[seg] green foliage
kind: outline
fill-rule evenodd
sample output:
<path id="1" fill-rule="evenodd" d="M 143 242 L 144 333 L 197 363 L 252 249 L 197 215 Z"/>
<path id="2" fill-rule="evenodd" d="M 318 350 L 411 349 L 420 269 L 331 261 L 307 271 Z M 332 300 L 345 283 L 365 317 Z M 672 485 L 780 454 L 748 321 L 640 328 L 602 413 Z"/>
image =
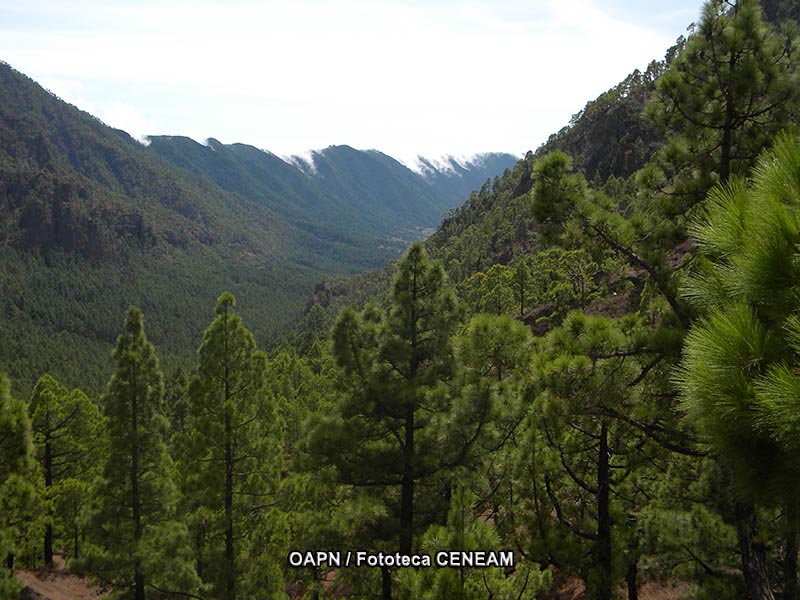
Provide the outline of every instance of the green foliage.
<path id="1" fill-rule="evenodd" d="M 796 210 L 799 194 L 800 152 L 796 139 L 782 135 L 775 147 L 760 158 L 751 186 L 736 178 L 710 194 L 705 215 L 694 224 L 702 258 L 685 289 L 685 294 L 705 315 L 688 335 L 676 380 L 688 415 L 727 471 L 738 494 L 734 510 L 744 575 L 750 596 L 769 598 L 771 594 L 765 555 L 769 546 L 760 540 L 753 502 L 782 508 L 786 548 L 796 548 L 798 518 L 796 513 L 798 428 L 795 416 L 799 385 L 796 375 L 798 338 L 796 286 L 799 279 L 796 251 L 800 228 Z M 796 594 L 797 551 L 787 551 L 784 563 L 784 585 L 790 598 Z"/>
<path id="2" fill-rule="evenodd" d="M 310 433 L 310 447 L 322 463 L 334 467 L 337 481 L 355 486 L 363 492 L 353 496 L 353 507 L 363 514 L 361 530 L 370 539 L 370 545 L 410 554 L 417 546 L 416 535 L 445 510 L 439 490 L 450 485 L 449 471 L 456 466 L 475 459 L 474 452 L 492 413 L 493 396 L 488 386 L 453 386 L 459 370 L 453 359 L 452 339 L 462 314 L 440 266 L 428 260 L 421 245 L 415 243 L 398 266 L 389 309 L 384 312 L 370 306 L 360 315 L 349 309 L 342 312 L 334 330 L 334 354 L 343 371 L 344 394 L 333 413 L 319 416 Z"/>
<path id="3" fill-rule="evenodd" d="M 329 470 L 321 469 L 318 461 L 310 454 L 304 442 L 314 415 L 335 410 L 339 391 L 337 385 L 340 373 L 328 345 L 317 341 L 304 357 L 299 356 L 293 347 L 283 346 L 273 353 L 269 366 L 269 382 L 278 404 L 285 427 L 286 475 L 282 481 L 279 496 L 282 522 L 291 541 L 290 548 L 300 550 L 342 548 L 342 535 L 348 535 L 354 526 L 346 510 L 348 490 L 336 485 Z M 310 594 L 319 593 L 323 590 L 324 573 L 319 568 L 292 569 L 284 575 L 287 585 L 301 586 Z"/>
<path id="4" fill-rule="evenodd" d="M 543 235 L 553 235 L 573 213 L 586 192 L 585 183 L 582 176 L 570 173 L 572 168 L 572 161 L 567 155 L 559 151 L 555 151 L 544 156 L 535 163 L 533 177 L 535 182 L 532 192 L 532 213 L 536 221 L 542 229 Z"/>
<path id="5" fill-rule="evenodd" d="M 466 301 L 473 312 L 487 312 L 498 315 L 504 314 L 510 311 L 514 302 L 513 273 L 506 265 L 494 264 L 488 271 L 476 273 L 463 282 L 462 288 Z"/>
<path id="6" fill-rule="evenodd" d="M 426 600 L 436 600 L 442 598 L 465 600 L 489 598 L 514 598 L 532 596 L 548 589 L 552 582 L 549 570 L 541 570 L 535 565 L 525 565 L 511 574 L 506 574 L 502 568 L 479 568 L 461 567 L 453 568 L 403 569 L 399 575 L 401 589 L 399 597 Z M 491 523 L 476 512 L 477 497 L 459 484 L 452 494 L 446 525 L 432 525 L 422 537 L 421 548 L 432 557 L 439 551 L 479 550 L 484 551 L 501 551 L 502 546 L 496 530 Z"/>
<path id="7" fill-rule="evenodd" d="M 483 186 L 479 192 L 473 192 L 465 204 L 443 220 L 437 231 L 426 242 L 426 248 L 434 258 L 440 259 L 454 282 L 461 282 L 477 271 L 486 270 L 498 261 L 498 257 L 507 253 L 510 246 L 526 244 L 533 221 L 529 212 L 530 201 L 527 195 L 532 186 L 533 156 L 530 152 L 526 158 L 518 162 L 514 169 L 490 184 Z"/>
<path id="8" fill-rule="evenodd" d="M 652 418 L 636 384 L 647 374 L 646 365 L 653 353 L 643 343 L 646 337 L 637 318 L 630 317 L 617 321 L 573 312 L 569 314 L 562 325 L 540 341 L 534 364 L 538 393 L 527 435 L 536 449 L 531 459 L 538 479 L 533 518 L 542 536 L 531 541 L 537 555 L 549 555 L 580 573 L 593 597 L 611 599 L 614 581 L 638 561 L 636 515 L 649 496 L 642 470 L 660 454 L 659 446 L 648 436 L 646 423 Z M 564 541 L 563 535 L 575 536 Z"/>
<path id="9" fill-rule="evenodd" d="M 0 220 L 0 359 L 26 398 L 40 376 L 48 372 L 66 384 L 99 395 L 105 384 L 119 316 L 132 303 L 142 308 L 152 325 L 152 339 L 163 355 L 167 371 L 186 366 L 200 341 L 203 310 L 226 288 L 242 300 L 247 318 L 258 325 L 259 342 L 271 341 L 300 317 L 313 285 L 323 277 L 378 267 L 402 252 L 403 240 L 420 238 L 419 226 L 431 226 L 460 198 L 435 191 L 436 186 L 384 155 L 341 147 L 325 151 L 321 160 L 336 173 L 314 184 L 307 175 L 270 154 L 243 145 L 206 147 L 187 140 L 155 138 L 149 148 L 52 95 L 4 63 L 0 65 L 0 185 L 5 191 Z M 156 152 L 175 145 L 171 158 L 196 173 L 172 165 Z M 345 200 L 332 191 L 338 182 L 344 186 Z"/>
<path id="10" fill-rule="evenodd" d="M 722 457 L 733 462 L 736 479 L 748 492 L 766 501 L 795 498 L 796 492 L 794 472 L 799 438 L 794 413 L 796 381 L 790 370 L 797 360 L 796 285 L 800 279 L 796 250 L 800 227 L 796 211 L 800 190 L 797 183 L 800 170 L 800 152 L 796 140 L 784 136 L 772 151 L 762 156 L 751 187 L 736 179 L 710 195 L 705 217 L 697 222 L 694 229 L 704 259 L 685 288 L 688 298 L 705 309 L 707 316 L 689 335 L 678 381 L 690 416 Z"/>
<path id="11" fill-rule="evenodd" d="M 529 299 L 532 275 L 526 260 L 519 256 L 511 266 L 512 270 L 511 286 L 515 301 L 519 307 L 519 315 L 522 316 Z"/>
<path id="12" fill-rule="evenodd" d="M 22 586 L 13 574 L 13 556 L 22 549 L 22 544 L 29 533 L 36 531 L 38 523 L 37 513 L 42 509 L 39 503 L 39 479 L 41 475 L 34 457 L 30 421 L 25 403 L 11 396 L 10 383 L 5 374 L 0 373 L 0 557 L 12 557 L 10 567 L 6 559 L 0 565 L 0 596 L 13 598 Z"/>
<path id="13" fill-rule="evenodd" d="M 506 374 L 525 369 L 530 355 L 530 330 L 521 323 L 512 319 L 506 315 L 491 315 L 481 314 L 473 317 L 457 340 L 457 352 L 459 360 L 466 367 L 473 370 L 481 377 L 487 377 L 501 381 Z"/>
<path id="14" fill-rule="evenodd" d="M 598 281 L 598 274 L 604 270 L 606 274 L 619 272 L 619 262 L 609 258 L 603 261 L 602 267 L 595 261 L 590 252 L 583 248 L 567 249 L 556 246 L 527 256 L 519 256 L 512 267 L 496 263 L 486 272 L 479 271 L 468 278 L 459 286 L 469 310 L 474 313 L 483 312 L 500 315 L 515 312 L 523 313 L 531 307 L 549 304 L 554 308 L 550 319 L 561 319 L 571 309 L 585 306 L 604 291 Z"/>
<path id="15" fill-rule="evenodd" d="M 165 442 L 168 422 L 163 413 L 163 379 L 153 345 L 146 340 L 140 311 L 132 306 L 127 312 L 122 333 L 113 354 L 115 369 L 103 398 L 109 444 L 101 476 L 94 491 L 96 508 L 92 518 L 89 547 L 80 564 L 101 580 L 112 584 L 116 595 L 143 600 L 152 590 L 189 591 L 196 589 L 197 579 L 188 550 L 188 531 L 176 515 L 179 493 L 176 485 L 177 473 Z"/>
<path id="16" fill-rule="evenodd" d="M 194 248 L 190 253 L 179 252 L 169 260 L 144 256 L 121 267 L 115 264 L 96 264 L 73 254 L 54 252 L 45 257 L 2 246 L 0 253 L 0 308 L 5 314 L 0 332 L 0 356 L 5 356 L 9 370 L 18 380 L 22 392 L 29 395 L 38 378 L 48 372 L 69 387 L 79 387 L 99 396 L 111 367 L 109 356 L 116 338 L 117 322 L 129 303 L 139 305 L 153 325 L 152 341 L 165 356 L 164 367 L 167 372 L 189 366 L 206 325 L 203 307 L 213 304 L 222 289 L 231 289 L 243 303 L 245 317 L 259 323 L 260 342 L 276 338 L 281 331 L 302 315 L 303 305 L 317 277 L 312 271 L 278 262 L 266 264 L 235 256 L 233 251 Z"/>
<path id="17" fill-rule="evenodd" d="M 664 61 L 652 61 L 643 72 L 637 69 L 615 86 L 586 104 L 583 110 L 572 116 L 568 125 L 549 137 L 546 143 L 537 149 L 536 155 L 541 157 L 550 152 L 558 150 L 574 157 L 576 169 L 584 175 L 588 181 L 600 183 L 615 177 L 628 178 L 640 168 L 664 142 L 653 125 L 643 114 L 647 99 L 653 94 L 658 80 L 683 44 L 682 36 L 667 52 Z"/>
<path id="18" fill-rule="evenodd" d="M 699 458 L 672 453 L 663 471 L 652 482 L 653 499 L 642 507 L 637 516 L 638 542 L 642 558 L 638 569 L 648 577 L 687 580 L 693 583 L 690 597 L 700 599 L 746 597 L 742 579 L 730 568 L 731 558 L 736 552 L 736 532 L 728 516 L 731 512 L 724 473 L 717 461 L 710 457 Z"/>
<path id="19" fill-rule="evenodd" d="M 39 374 L 50 371 L 70 385 L 96 386 L 125 298 L 143 305 L 171 367 L 178 367 L 163 401 L 161 375 L 134 311 L 115 352 L 116 372 L 104 400 L 110 439 L 93 445 L 82 427 L 60 437 L 58 452 L 87 453 L 48 484 L 50 504 L 39 508 L 61 545 L 88 520 L 84 497 L 97 495 L 83 560 L 120 595 L 187 593 L 224 598 L 376 595 L 390 583 L 396 597 L 529 597 L 560 579 L 579 577 L 592 598 L 611 599 L 624 581 L 632 598 L 638 582 L 673 578 L 690 583 L 693 598 L 772 597 L 768 578 L 783 573 L 782 597 L 796 597 L 798 435 L 800 324 L 797 308 L 800 147 L 786 139 L 760 161 L 752 185 L 741 178 L 759 150 L 791 121 L 796 102 L 794 34 L 769 29 L 752 0 L 732 3 L 710 2 L 691 38 L 585 107 L 562 132 L 479 190 L 447 218 L 425 246 L 441 267 L 416 243 L 394 269 L 318 284 L 304 318 L 267 359 L 224 293 L 201 344 L 202 310 L 223 288 L 236 292 L 260 336 L 271 336 L 301 313 L 297 298 L 324 269 L 350 270 L 371 260 L 358 253 L 371 245 L 338 209 L 361 193 L 411 223 L 428 191 L 409 183 L 407 199 L 357 182 L 374 167 L 384 188 L 398 171 L 386 156 L 339 147 L 323 152 L 317 165 L 328 189 L 305 179 L 289 202 L 276 195 L 294 173 L 269 174 L 276 161 L 253 148 L 159 138 L 153 142 L 198 174 L 211 174 L 219 187 L 161 164 L 153 154 L 53 103 L 30 86 L 19 88 L 31 110 L 21 145 L 0 144 L 0 175 L 15 172 L 19 155 L 27 165 L 0 211 L 2 311 L 9 325 L 0 329 L 0 352 L 27 392 Z M 456 549 L 515 549 L 516 571 L 458 569 L 407 570 L 288 568 L 285 551 L 351 548 L 404 553 Z M 12 546 L 23 561 L 44 530 L 16 498 L 35 499 L 39 478 L 34 464 L 27 481 L 0 476 L 0 551 Z M 31 405 L 40 460 L 55 423 L 89 400 L 44 377 Z M 659 93 L 650 114 L 671 138 L 662 139 L 640 110 L 656 87 Z M 109 460 L 92 492 L 90 450 L 99 451 Z M 332 201 L 315 207 L 332 222 L 321 225 L 305 215 L 321 197 Z M 54 139 L 49 128 L 72 122 L 79 133 Z M 443 269 L 463 294 L 471 319 L 467 322 Z M 187 375 L 187 349 L 200 345 L 196 367 Z M 3 117 L 20 103 L 0 90 Z M 131 425 L 133 396 L 148 408 Z M 147 470 L 136 486 L 131 475 L 143 460 Z M 768 14 L 788 14 L 785 4 L 772 2 Z M 760 592 L 752 582 L 758 568 L 766 574 Z M 705 188 L 727 178 L 699 205 Z M 677 380 L 673 369 L 687 340 Z M 56 125 L 41 121 L 48 106 Z M 744 579 L 733 565 L 738 551 Z M 666 143 L 653 163 L 643 162 Z M 178 456 L 177 473 L 166 449 Z"/>
<path id="20" fill-rule="evenodd" d="M 104 423 L 98 408 L 80 389 L 69 391 L 48 374 L 39 379 L 34 389 L 29 406 L 34 436 L 36 454 L 44 476 L 45 497 L 50 504 L 45 526 L 44 547 L 44 559 L 46 564 L 52 564 L 54 548 L 60 546 L 64 548 L 70 547 L 70 556 L 74 558 L 79 554 L 78 546 L 79 530 L 88 507 L 88 495 L 91 482 L 97 474 L 101 456 L 105 449 L 106 441 L 103 435 Z"/>
<path id="21" fill-rule="evenodd" d="M 593 260 L 590 253 L 584 249 L 563 249 L 556 247 L 535 254 L 531 257 L 532 267 L 532 283 L 533 291 L 531 304 L 552 303 L 557 309 L 558 314 L 563 316 L 570 308 L 585 307 L 591 299 L 597 296 L 601 290 L 594 279 L 601 267 Z"/>
<path id="22" fill-rule="evenodd" d="M 732 175 L 745 175 L 762 149 L 768 146 L 775 135 L 790 123 L 797 110 L 797 64 L 795 31 L 791 28 L 778 32 L 763 20 L 761 9 L 755 0 L 739 0 L 732 2 L 709 0 L 704 5 L 700 21 L 681 52 L 665 74 L 657 81 L 658 96 L 647 110 L 657 124 L 669 135 L 669 142 L 660 154 L 660 160 L 672 177 L 679 177 L 674 186 L 679 201 L 671 205 L 672 214 L 685 211 L 687 207 L 700 200 L 716 181 L 725 181 Z"/>
<path id="23" fill-rule="evenodd" d="M 197 373 L 189 385 L 189 402 L 181 446 L 181 468 L 184 482 L 185 510 L 190 513 L 199 575 L 209 584 L 214 595 L 228 600 L 257 593 L 266 598 L 276 596 L 280 587 L 275 571 L 272 531 L 276 526 L 269 507 L 277 489 L 277 481 L 282 465 L 278 433 L 281 427 L 266 380 L 267 359 L 265 354 L 257 349 L 254 338 L 234 310 L 235 300 L 232 294 L 226 292 L 219 297 L 215 311 L 216 317 L 206 330 L 198 352 Z"/>

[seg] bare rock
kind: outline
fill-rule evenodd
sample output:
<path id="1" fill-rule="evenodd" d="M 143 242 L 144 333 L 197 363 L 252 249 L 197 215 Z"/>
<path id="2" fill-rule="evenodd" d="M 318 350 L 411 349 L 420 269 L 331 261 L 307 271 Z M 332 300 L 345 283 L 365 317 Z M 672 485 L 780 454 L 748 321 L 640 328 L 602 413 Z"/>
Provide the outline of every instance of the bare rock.
<path id="1" fill-rule="evenodd" d="M 27 584 L 21 591 L 19 595 L 19 600 L 50 600 L 49 598 L 43 595 L 36 591 Z"/>

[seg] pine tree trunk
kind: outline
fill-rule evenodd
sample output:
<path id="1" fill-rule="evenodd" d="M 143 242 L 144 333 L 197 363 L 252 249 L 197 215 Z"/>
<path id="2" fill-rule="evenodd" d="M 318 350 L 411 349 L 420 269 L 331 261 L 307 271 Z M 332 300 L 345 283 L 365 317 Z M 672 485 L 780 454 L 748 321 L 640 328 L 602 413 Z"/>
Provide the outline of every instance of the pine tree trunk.
<path id="1" fill-rule="evenodd" d="M 138 546 L 142 536 L 141 503 L 139 488 L 139 474 L 138 411 L 137 382 L 136 369 L 134 368 L 129 379 L 133 384 L 131 388 L 133 392 L 131 399 L 131 429 L 132 433 L 131 456 L 131 465 L 130 472 L 131 476 L 132 510 L 134 525 L 134 543 Z M 145 600 L 145 585 L 144 576 L 141 569 L 141 562 L 137 559 L 134 566 L 134 600 Z"/>
<path id="2" fill-rule="evenodd" d="M 234 467 L 233 444 L 233 430 L 231 410 L 228 404 L 233 394 L 231 388 L 229 359 L 230 355 L 229 339 L 228 313 L 226 308 L 224 316 L 224 382 L 225 420 L 225 480 L 224 501 L 225 523 L 225 557 L 226 571 L 225 576 L 226 600 L 235 600 L 236 596 L 235 587 L 236 575 L 235 571 L 234 556 L 233 497 L 233 471 Z"/>
<path id="3" fill-rule="evenodd" d="M 630 564 L 625 578 L 627 586 L 628 598 L 627 600 L 638 600 L 638 590 L 637 579 L 638 569 L 636 560 L 632 560 Z"/>
<path id="4" fill-rule="evenodd" d="M 198 524 L 197 530 L 195 547 L 196 551 L 196 571 L 201 580 L 205 580 L 205 564 L 203 560 L 203 555 L 205 531 L 205 526 L 203 522 Z"/>
<path id="5" fill-rule="evenodd" d="M 783 563 L 784 571 L 784 589 L 783 600 L 798 600 L 797 570 L 798 562 L 798 552 L 800 549 L 800 542 L 797 525 L 798 517 L 798 510 L 792 503 L 787 510 L 787 522 L 786 545 Z"/>
<path id="6" fill-rule="evenodd" d="M 735 507 L 736 527 L 741 556 L 743 575 L 750 600 L 775 600 L 768 578 L 766 553 L 763 545 L 754 541 L 758 534 L 755 510 L 751 502 L 737 501 Z"/>
<path id="7" fill-rule="evenodd" d="M 382 591 L 381 600 L 392 600 L 391 583 L 391 568 L 384 566 L 381 567 L 382 583 Z"/>
<path id="8" fill-rule="evenodd" d="M 723 90 L 726 96 L 726 107 L 725 118 L 723 126 L 723 135 L 721 145 L 720 179 L 723 183 L 727 181 L 730 174 L 730 170 L 732 139 L 735 115 L 732 94 L 731 90 Z M 730 72 L 733 73 L 736 66 L 736 55 L 731 53 L 729 64 Z"/>
<path id="9" fill-rule="evenodd" d="M 141 564 L 137 559 L 135 568 L 134 587 L 134 600 L 145 600 L 145 585 L 144 576 L 141 570 Z"/>
<path id="10" fill-rule="evenodd" d="M 399 550 L 401 554 L 410 555 L 412 550 L 413 524 L 413 497 L 414 491 L 413 466 L 414 444 L 414 406 L 409 404 L 406 408 L 405 423 L 405 439 L 403 473 L 401 491 L 400 539 Z"/>
<path id="11" fill-rule="evenodd" d="M 74 544 L 73 558 L 75 559 L 79 558 L 79 534 L 77 524 L 73 524 L 73 546 Z"/>
<path id="12" fill-rule="evenodd" d="M 44 563 L 46 567 L 51 568 L 53 567 L 53 527 L 51 522 L 48 522 L 45 527 L 44 546 Z"/>
<path id="13" fill-rule="evenodd" d="M 225 487 L 224 500 L 225 522 L 225 557 L 226 571 L 225 575 L 226 589 L 226 600 L 235 600 L 235 580 L 233 534 L 233 464 L 232 441 L 232 430 L 231 417 L 228 409 L 226 409 L 225 422 L 225 434 L 226 438 L 225 447 Z"/>
<path id="14" fill-rule="evenodd" d="M 53 516 L 52 511 L 48 511 L 48 520 L 45 527 L 44 546 L 44 561 L 46 567 L 53 567 L 53 528 L 52 524 Z M 44 457 L 45 490 L 49 491 L 52 485 L 52 447 L 49 439 L 45 440 Z"/>
<path id="15" fill-rule="evenodd" d="M 320 600 L 319 588 L 320 584 L 320 574 L 319 569 L 315 566 L 310 567 L 312 574 L 312 578 L 314 582 L 313 586 L 313 590 L 311 600 Z"/>
<path id="16" fill-rule="evenodd" d="M 403 470 L 401 486 L 400 542 L 399 553 L 405 555 L 410 555 L 412 550 L 413 532 L 413 510 L 414 478 L 413 465 L 414 455 L 415 401 L 408 401 L 405 407 L 404 424 L 405 431 L 403 453 Z M 414 385 L 418 367 L 417 346 L 417 318 L 416 309 L 412 307 L 411 316 L 412 330 L 410 334 L 411 356 L 409 366 L 408 376 L 410 385 Z M 412 281 L 412 302 L 416 303 L 418 294 L 416 276 L 415 272 Z"/>
<path id="17" fill-rule="evenodd" d="M 606 422 L 602 421 L 600 435 L 597 480 L 597 519 L 598 523 L 596 553 L 597 566 L 599 573 L 596 600 L 612 600 L 612 564 L 610 498 L 609 494 L 610 482 L 610 476 L 608 446 L 608 434 Z"/>

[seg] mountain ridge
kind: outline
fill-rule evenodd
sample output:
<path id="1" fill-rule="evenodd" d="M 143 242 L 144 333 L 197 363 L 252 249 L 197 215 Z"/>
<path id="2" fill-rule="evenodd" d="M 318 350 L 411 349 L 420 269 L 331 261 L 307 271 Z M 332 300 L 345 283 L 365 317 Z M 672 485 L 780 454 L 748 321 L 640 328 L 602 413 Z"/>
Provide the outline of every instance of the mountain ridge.
<path id="1" fill-rule="evenodd" d="M 517 157 L 504 153 L 485 153 L 462 163 L 449 156 L 450 168 L 437 168 L 432 161 L 422 159 L 428 166 L 424 172 L 415 171 L 397 159 L 376 149 L 358 150 L 348 145 L 333 145 L 301 155 L 281 156 L 268 150 L 242 143 L 223 144 L 214 138 L 208 138 L 203 145 L 187 136 L 148 136 L 148 149 L 179 167 L 210 178 L 224 189 L 240 193 L 267 206 L 285 219 L 302 228 L 315 231 L 324 224 L 338 227 L 344 230 L 409 241 L 420 238 L 420 228 L 436 227 L 445 213 L 458 205 L 471 190 L 481 186 L 491 176 L 500 174 L 516 162 Z"/>
<path id="2" fill-rule="evenodd" d="M 225 145 L 212 138 L 209 149 L 183 137 L 178 144 L 189 169 L 162 158 L 155 149 L 66 102 L 8 64 L 0 63 L 0 368 L 14 378 L 24 395 L 40 375 L 49 372 L 69 385 L 80 385 L 95 393 L 106 379 L 109 356 L 125 308 L 134 303 L 145 313 L 151 335 L 169 371 L 184 364 L 194 352 L 216 298 L 226 289 L 238 298 L 242 314 L 262 344 L 274 339 L 300 317 L 312 287 L 325 277 L 367 271 L 399 255 L 409 238 L 422 236 L 422 227 L 445 212 L 445 206 L 423 206 L 435 198 L 430 186 L 391 158 L 353 150 L 354 165 L 344 160 L 349 151 L 324 152 L 320 171 L 329 175 L 321 184 L 271 154 L 243 144 Z M 397 186 L 384 213 L 366 215 L 381 185 L 357 180 L 359 171 L 370 175 L 374 168 L 388 184 Z M 415 220 L 424 208 L 428 221 Z M 360 226 L 371 218 L 373 230 Z M 206 172 L 216 167 L 215 178 Z"/>

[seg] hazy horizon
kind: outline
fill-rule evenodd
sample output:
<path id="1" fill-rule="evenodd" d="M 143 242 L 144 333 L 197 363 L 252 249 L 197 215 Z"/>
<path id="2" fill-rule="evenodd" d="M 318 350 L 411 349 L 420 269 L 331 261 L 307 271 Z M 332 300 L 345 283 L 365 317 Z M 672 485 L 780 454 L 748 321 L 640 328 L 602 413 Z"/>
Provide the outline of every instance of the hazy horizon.
<path id="1" fill-rule="evenodd" d="M 382 151 L 411 167 L 418 155 L 435 159 L 449 154 L 462 159 L 489 152 L 505 152 L 519 156 L 543 143 L 587 103 L 637 69 L 659 59 L 699 14 L 701 2 L 684 0 L 663 11 L 644 10 L 633 0 L 492 3 L 451 1 L 433 3 L 381 1 L 237 2 L 224 6 L 211 2 L 82 2 L 68 6 L 49 0 L 5 3 L 0 9 L 0 57 L 63 99 L 141 140 L 148 135 L 182 135 L 204 144 L 207 138 L 252 145 L 284 158 L 335 145 Z"/>

